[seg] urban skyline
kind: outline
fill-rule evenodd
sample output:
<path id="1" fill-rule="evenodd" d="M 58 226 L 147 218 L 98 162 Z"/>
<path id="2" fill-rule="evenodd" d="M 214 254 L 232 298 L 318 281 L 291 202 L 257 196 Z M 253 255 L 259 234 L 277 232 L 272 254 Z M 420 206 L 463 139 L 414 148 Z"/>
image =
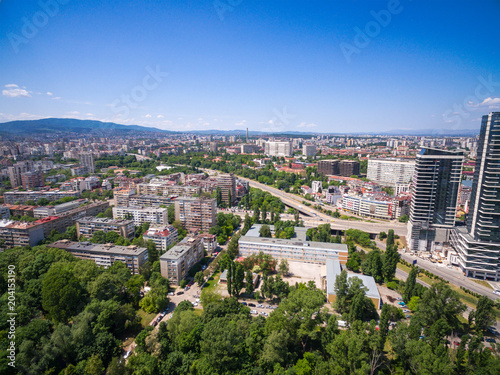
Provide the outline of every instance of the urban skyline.
<path id="1" fill-rule="evenodd" d="M 375 2 L 344 2 L 313 4 L 302 2 L 209 2 L 205 3 L 175 1 L 153 7 L 124 3 L 110 5 L 92 1 L 84 3 L 49 0 L 45 2 L 1 2 L 0 47 L 4 51 L 3 68 L 0 74 L 0 121 L 56 117 L 91 119 L 149 126 L 172 130 L 235 129 L 257 131 L 316 131 L 322 133 L 339 133 L 347 129 L 360 132 L 443 128 L 478 129 L 478 120 L 483 113 L 500 107 L 499 61 L 494 48 L 496 37 L 491 29 L 500 11 L 498 1 L 484 1 L 470 7 L 466 1 L 455 2 L 453 8 L 442 2 L 379 1 Z"/>

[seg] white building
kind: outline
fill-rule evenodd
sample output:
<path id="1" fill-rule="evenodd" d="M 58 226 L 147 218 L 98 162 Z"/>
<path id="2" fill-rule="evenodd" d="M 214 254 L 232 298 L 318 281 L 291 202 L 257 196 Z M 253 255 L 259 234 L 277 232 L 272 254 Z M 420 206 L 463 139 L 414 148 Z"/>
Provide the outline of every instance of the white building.
<path id="1" fill-rule="evenodd" d="M 141 225 L 146 222 L 148 222 L 151 224 L 164 225 L 168 225 L 168 212 L 167 208 L 145 207 L 137 207 L 129 206 L 127 207 L 121 206 L 117 207 L 113 207 L 113 218 L 118 219 L 130 219 L 134 220 L 135 225 Z"/>
<path id="2" fill-rule="evenodd" d="M 293 155 L 293 151 L 292 142 L 290 141 L 270 141 L 265 143 L 265 154 L 269 156 L 288 157 L 292 156 Z"/>
<path id="3" fill-rule="evenodd" d="M 403 183 L 408 184 L 411 180 L 413 176 L 415 168 L 415 161 L 408 161 L 393 159 L 368 159 L 367 178 L 378 183 L 383 184 L 395 185 L 398 183 Z"/>
<path id="4" fill-rule="evenodd" d="M 304 145 L 303 146 L 303 155 L 307 157 L 316 155 L 316 145 L 312 144 L 306 144 Z"/>
<path id="5" fill-rule="evenodd" d="M 165 225 L 163 226 L 152 226 L 143 234 L 143 238 L 145 241 L 152 240 L 156 245 L 157 250 L 161 253 L 165 252 L 167 249 L 178 241 L 178 232 L 176 228 L 171 225 Z"/>
<path id="6" fill-rule="evenodd" d="M 313 193 L 317 193 L 322 192 L 323 188 L 323 184 L 322 181 L 313 181 L 311 185 L 311 188 Z"/>

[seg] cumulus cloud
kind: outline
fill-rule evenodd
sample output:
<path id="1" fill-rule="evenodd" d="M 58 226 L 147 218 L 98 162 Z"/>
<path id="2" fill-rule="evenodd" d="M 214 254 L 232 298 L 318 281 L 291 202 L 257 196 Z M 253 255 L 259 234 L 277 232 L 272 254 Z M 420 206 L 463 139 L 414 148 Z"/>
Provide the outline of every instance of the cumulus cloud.
<path id="1" fill-rule="evenodd" d="M 53 93 L 49 92 L 46 92 L 46 95 L 51 96 L 53 96 Z"/>
<path id="2" fill-rule="evenodd" d="M 2 95 L 5 96 L 14 98 L 15 97 L 31 97 L 30 93 L 24 88 L 20 88 L 18 85 L 14 84 L 8 84 L 4 86 L 7 89 L 2 90 Z"/>
<path id="3" fill-rule="evenodd" d="M 146 118 L 151 118 L 152 116 L 150 114 L 146 114 L 145 117 Z"/>
<path id="4" fill-rule="evenodd" d="M 485 99 L 479 105 L 479 106 L 492 108 L 496 108 L 500 106 L 500 98 L 495 98 L 489 97 Z"/>
<path id="5" fill-rule="evenodd" d="M 164 116 L 162 115 L 157 115 L 157 118 L 160 119 L 164 118 Z"/>

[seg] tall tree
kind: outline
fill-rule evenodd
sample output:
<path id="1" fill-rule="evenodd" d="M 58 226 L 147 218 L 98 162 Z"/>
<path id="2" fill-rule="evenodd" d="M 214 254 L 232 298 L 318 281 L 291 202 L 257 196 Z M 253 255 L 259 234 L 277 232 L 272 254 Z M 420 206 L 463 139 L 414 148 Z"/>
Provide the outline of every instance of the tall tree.
<path id="1" fill-rule="evenodd" d="M 240 262 L 236 262 L 234 263 L 233 276 L 233 280 L 232 284 L 233 290 L 233 294 L 237 297 L 239 296 L 240 292 L 243 287 L 245 278 L 245 271 L 243 266 Z"/>
<path id="2" fill-rule="evenodd" d="M 392 229 L 391 228 L 388 232 L 387 236 L 386 245 L 387 247 L 393 245 L 394 245 L 394 230 Z"/>
<path id="3" fill-rule="evenodd" d="M 403 294 L 403 299 L 406 303 L 410 303 L 409 302 L 414 295 L 415 291 L 416 280 L 418 273 L 418 267 L 412 267 L 409 274 L 409 275 L 406 281 L 405 288 Z"/>
<path id="4" fill-rule="evenodd" d="M 230 296 L 233 294 L 232 282 L 233 276 L 233 264 L 232 260 L 228 262 L 226 266 L 227 266 L 227 290 Z"/>
<path id="5" fill-rule="evenodd" d="M 286 259 L 282 259 L 278 267 L 279 272 L 284 276 L 288 275 L 289 271 L 289 265 L 287 260 Z"/>
<path id="6" fill-rule="evenodd" d="M 245 287 L 245 293 L 250 295 L 254 292 L 253 276 L 252 272 L 250 270 L 246 272 Z"/>
<path id="7" fill-rule="evenodd" d="M 478 302 L 477 307 L 473 314 L 476 330 L 485 333 L 487 332 L 488 326 L 493 325 L 496 319 L 495 318 L 494 304 L 492 300 L 485 296 L 481 296 Z"/>
<path id="8" fill-rule="evenodd" d="M 387 246 L 384 259 L 383 266 L 383 276 L 387 281 L 391 281 L 395 277 L 397 265 L 399 261 L 399 254 L 395 245 Z"/>

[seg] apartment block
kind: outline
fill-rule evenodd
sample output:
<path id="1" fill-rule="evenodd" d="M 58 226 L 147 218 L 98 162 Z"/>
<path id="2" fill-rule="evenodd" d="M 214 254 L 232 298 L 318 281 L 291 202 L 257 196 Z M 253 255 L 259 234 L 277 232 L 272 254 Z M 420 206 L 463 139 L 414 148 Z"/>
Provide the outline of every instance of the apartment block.
<path id="1" fill-rule="evenodd" d="M 187 274 L 191 267 L 202 259 L 204 255 L 203 244 L 200 238 L 188 237 L 165 253 L 160 256 L 160 267 L 162 276 L 168 279 L 172 285 L 179 285 L 181 281 Z"/>
<path id="2" fill-rule="evenodd" d="M 4 202 L 7 204 L 23 204 L 30 200 L 37 201 L 42 198 L 45 198 L 50 201 L 54 201 L 66 197 L 79 197 L 80 193 L 77 191 L 68 191 L 50 190 L 48 191 L 12 191 L 4 193 Z"/>
<path id="3" fill-rule="evenodd" d="M 83 235 L 87 238 L 92 237 L 97 231 L 110 232 L 115 232 L 119 235 L 125 238 L 132 239 L 135 234 L 135 225 L 133 220 L 102 218 L 88 216 L 77 220 L 76 223 L 78 238 Z"/>
<path id="4" fill-rule="evenodd" d="M 8 168 L 9 177 L 11 185 L 12 188 L 16 188 L 22 186 L 21 174 L 27 172 L 31 171 L 33 168 L 33 162 L 31 161 L 21 161 L 23 162 L 19 162 Z"/>
<path id="5" fill-rule="evenodd" d="M 367 176 L 368 179 L 383 185 L 389 185 L 394 186 L 401 183 L 406 184 L 410 182 L 413 176 L 415 168 L 415 161 L 407 161 L 395 159 L 368 159 Z"/>
<path id="6" fill-rule="evenodd" d="M 79 162 L 80 166 L 82 166 L 86 167 L 88 172 L 86 173 L 94 173 L 95 171 L 94 157 L 92 153 L 81 153 L 77 156 L 79 157 Z"/>
<path id="7" fill-rule="evenodd" d="M 21 173 L 21 184 L 24 189 L 32 189 L 45 186 L 43 172 L 41 171 L 31 171 L 27 172 Z"/>
<path id="8" fill-rule="evenodd" d="M 113 207 L 113 218 L 118 219 L 132 219 L 135 225 L 141 225 L 146 222 L 156 225 L 168 224 L 168 212 L 167 208 L 151 207 L 138 207 L 130 206 L 126 207 L 121 206 L 117 207 Z"/>
<path id="9" fill-rule="evenodd" d="M 80 199 L 61 204 L 54 206 L 42 206 L 34 208 L 33 213 L 34 218 L 43 218 L 51 216 L 58 216 L 66 212 L 70 211 L 79 207 L 79 206 L 88 202 L 87 199 Z"/>
<path id="10" fill-rule="evenodd" d="M 174 200 L 175 208 L 175 214 L 176 220 L 179 220 L 187 230 L 199 230 L 208 233 L 210 229 L 217 224 L 217 210 L 216 199 L 198 198 L 180 197 Z"/>
<path id="11" fill-rule="evenodd" d="M 322 175 L 338 175 L 339 173 L 339 164 L 338 160 L 322 160 L 318 161 L 318 173 Z"/>
<path id="12" fill-rule="evenodd" d="M 222 200 L 224 202 L 230 207 L 236 202 L 237 195 L 236 190 L 236 179 L 233 173 L 228 174 L 219 174 L 217 177 L 217 187 L 221 190 Z"/>
<path id="13" fill-rule="evenodd" d="M 431 148 L 423 148 L 417 156 L 412 187 L 412 198 L 410 210 L 410 218 L 408 224 L 408 234 L 409 248 L 413 251 L 430 251 L 439 250 L 442 244 L 449 241 L 449 232 L 455 225 L 457 205 L 463 159 L 463 151 L 448 151 Z"/>
<path id="14" fill-rule="evenodd" d="M 116 262 L 122 262 L 127 266 L 134 275 L 139 274 L 140 267 L 148 260 L 148 249 L 132 245 L 130 246 L 119 246 L 112 244 L 95 244 L 88 242 L 74 242 L 67 240 L 61 240 L 49 245 L 51 247 L 65 250 L 77 258 L 87 260 L 92 260 L 99 266 L 106 268 L 108 268 Z"/>
<path id="15" fill-rule="evenodd" d="M 306 144 L 304 145 L 303 146 L 303 156 L 311 157 L 316 155 L 316 145 L 312 144 Z"/>
<path id="16" fill-rule="evenodd" d="M 352 160 L 341 160 L 339 163 L 339 174 L 340 176 L 349 177 L 353 175 L 359 176 L 360 172 L 360 164 L 358 161 Z"/>
<path id="17" fill-rule="evenodd" d="M 271 156 L 285 157 L 289 157 L 293 155 L 293 149 L 292 142 L 290 141 L 269 141 L 264 144 L 265 152 L 266 155 Z"/>
<path id="18" fill-rule="evenodd" d="M 4 240 L 4 244 L 3 247 L 8 248 L 20 246 L 36 246 L 44 237 L 43 228 L 35 223 L 18 222 L 10 220 L 2 220 L 0 223 L 0 239 Z"/>
<path id="19" fill-rule="evenodd" d="M 156 245 L 157 250 L 161 253 L 166 251 L 167 249 L 178 241 L 178 232 L 176 228 L 171 225 L 166 225 L 162 226 L 152 226 L 143 234 L 143 238 L 145 241 L 152 240 Z"/>

